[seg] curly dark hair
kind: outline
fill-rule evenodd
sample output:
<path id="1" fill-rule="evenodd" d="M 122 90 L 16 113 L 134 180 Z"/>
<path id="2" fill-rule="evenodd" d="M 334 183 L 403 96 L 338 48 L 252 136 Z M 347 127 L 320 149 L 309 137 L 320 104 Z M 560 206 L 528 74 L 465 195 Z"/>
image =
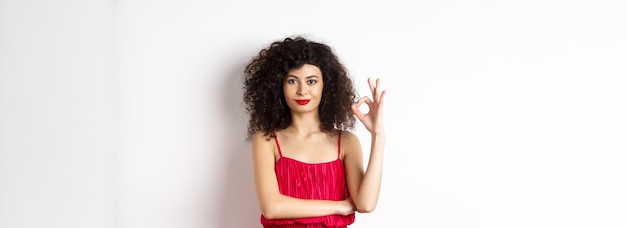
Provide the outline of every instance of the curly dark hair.
<path id="1" fill-rule="evenodd" d="M 288 37 L 281 41 L 275 41 L 259 52 L 245 68 L 244 73 L 244 87 L 245 91 L 243 97 L 249 117 L 248 130 L 248 139 L 258 131 L 263 131 L 267 137 L 273 137 L 273 131 L 287 128 L 291 121 L 291 114 L 283 93 L 283 80 L 289 70 L 301 68 L 305 63 L 317 66 L 322 71 L 324 87 L 319 110 L 321 125 L 321 130 L 334 135 L 340 130 L 353 129 L 355 122 L 355 118 L 352 113 L 351 106 L 357 97 L 357 93 L 345 67 L 339 60 L 331 47 L 325 44 L 311 41 L 301 36 Z"/>

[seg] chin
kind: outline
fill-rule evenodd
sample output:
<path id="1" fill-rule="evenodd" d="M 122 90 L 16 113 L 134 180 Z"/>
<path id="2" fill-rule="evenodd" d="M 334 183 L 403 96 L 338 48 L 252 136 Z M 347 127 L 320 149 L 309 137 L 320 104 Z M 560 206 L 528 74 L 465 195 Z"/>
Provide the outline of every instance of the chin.
<path id="1" fill-rule="evenodd" d="M 302 106 L 299 105 L 295 107 L 290 107 L 292 112 L 297 113 L 305 113 L 314 112 L 318 111 L 318 109 L 311 107 L 307 107 L 310 105 Z"/>

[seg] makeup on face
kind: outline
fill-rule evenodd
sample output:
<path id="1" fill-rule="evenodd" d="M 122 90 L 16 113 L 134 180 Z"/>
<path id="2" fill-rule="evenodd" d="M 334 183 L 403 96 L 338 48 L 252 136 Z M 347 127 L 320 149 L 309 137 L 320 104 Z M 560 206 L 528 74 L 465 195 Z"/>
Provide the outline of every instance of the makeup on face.
<path id="1" fill-rule="evenodd" d="M 309 103 L 310 99 L 299 99 L 295 101 L 300 105 L 305 105 Z"/>
<path id="2" fill-rule="evenodd" d="M 300 112 L 307 112 L 318 107 L 322 96 L 323 88 L 323 77 L 320 70 L 317 66 L 306 64 L 301 67 L 289 70 L 285 76 L 284 80 L 283 89 L 284 95 L 288 105 L 293 111 Z"/>

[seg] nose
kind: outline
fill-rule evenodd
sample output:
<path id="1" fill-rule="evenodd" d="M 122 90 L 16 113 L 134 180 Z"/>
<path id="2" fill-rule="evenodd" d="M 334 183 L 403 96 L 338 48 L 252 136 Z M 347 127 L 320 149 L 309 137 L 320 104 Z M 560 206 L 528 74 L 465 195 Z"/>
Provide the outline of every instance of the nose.
<path id="1" fill-rule="evenodd" d="M 297 95 L 302 95 L 300 96 L 307 94 L 306 87 L 307 86 L 300 85 L 299 84 L 298 89 L 296 92 Z"/>

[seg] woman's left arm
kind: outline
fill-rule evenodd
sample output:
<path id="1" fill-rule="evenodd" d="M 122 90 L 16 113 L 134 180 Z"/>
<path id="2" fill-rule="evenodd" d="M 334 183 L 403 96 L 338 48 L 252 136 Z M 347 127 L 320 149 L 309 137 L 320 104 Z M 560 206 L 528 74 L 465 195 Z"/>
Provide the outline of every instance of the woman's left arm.
<path id="1" fill-rule="evenodd" d="M 344 147 L 345 151 L 344 162 L 346 169 L 347 182 L 350 195 L 357 209 L 361 213 L 367 213 L 374 210 L 378 201 L 382 179 L 383 159 L 384 149 L 386 138 L 383 121 L 383 103 L 386 91 L 380 89 L 380 79 L 377 79 L 374 85 L 370 77 L 367 81 L 372 92 L 373 100 L 368 97 L 364 97 L 360 99 L 352 106 L 352 110 L 356 117 L 362 122 L 365 127 L 371 134 L 371 149 L 367 167 L 364 171 L 363 164 L 363 157 L 360 142 L 356 136 L 352 134 L 346 134 Z M 364 103 L 369 106 L 369 112 L 365 114 L 359 111 L 359 107 Z"/>

